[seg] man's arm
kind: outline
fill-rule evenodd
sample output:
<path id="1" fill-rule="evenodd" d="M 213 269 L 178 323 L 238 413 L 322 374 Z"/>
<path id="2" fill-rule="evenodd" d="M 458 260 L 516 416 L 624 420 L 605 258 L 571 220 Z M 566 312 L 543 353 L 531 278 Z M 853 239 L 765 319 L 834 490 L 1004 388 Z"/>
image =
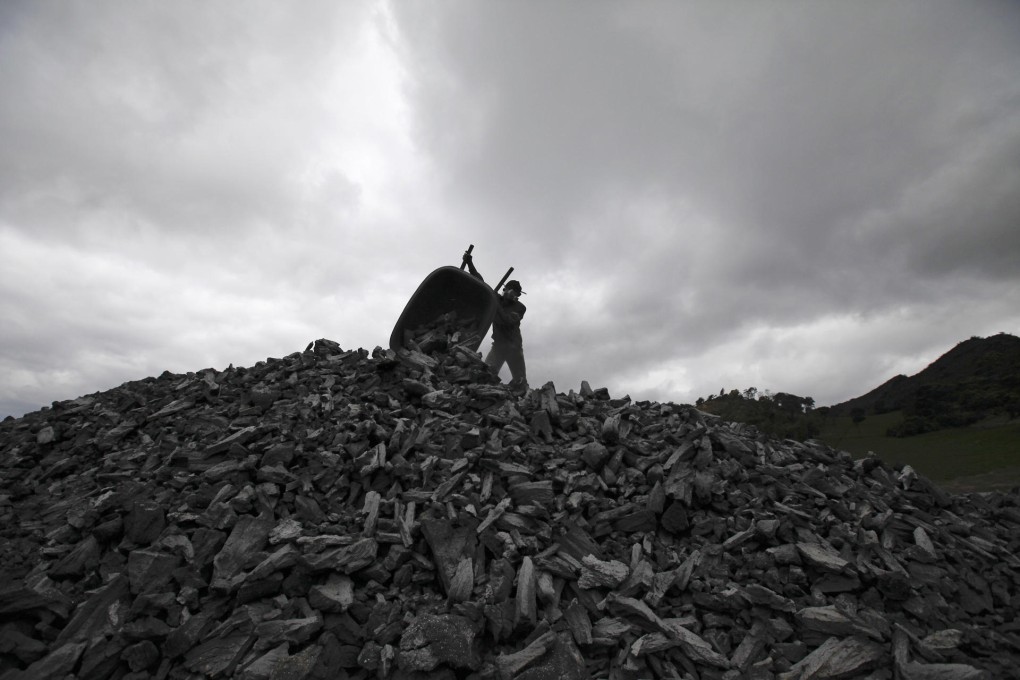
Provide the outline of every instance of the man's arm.
<path id="1" fill-rule="evenodd" d="M 507 329 L 520 327 L 521 321 L 526 308 L 522 304 L 518 303 L 509 308 L 505 307 L 503 304 L 497 305 L 494 322 Z"/>
<path id="2" fill-rule="evenodd" d="M 463 262 L 466 264 L 471 275 L 484 282 L 484 279 L 480 273 L 478 272 L 473 263 L 473 259 L 469 251 L 465 251 L 463 258 Z"/>

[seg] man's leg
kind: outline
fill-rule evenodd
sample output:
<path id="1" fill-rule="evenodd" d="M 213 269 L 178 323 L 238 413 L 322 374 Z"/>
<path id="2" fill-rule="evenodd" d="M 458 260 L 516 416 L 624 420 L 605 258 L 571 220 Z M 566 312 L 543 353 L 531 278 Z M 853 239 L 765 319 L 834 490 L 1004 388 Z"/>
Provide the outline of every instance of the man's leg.
<path id="1" fill-rule="evenodd" d="M 484 361 L 497 377 L 503 365 L 507 360 L 506 354 L 503 347 L 499 346 L 494 342 Z"/>
<path id="2" fill-rule="evenodd" d="M 526 366 L 522 347 L 513 347 L 507 349 L 506 356 L 506 361 L 510 369 L 512 378 L 511 385 L 522 392 L 528 391 L 528 386 L 526 375 Z"/>

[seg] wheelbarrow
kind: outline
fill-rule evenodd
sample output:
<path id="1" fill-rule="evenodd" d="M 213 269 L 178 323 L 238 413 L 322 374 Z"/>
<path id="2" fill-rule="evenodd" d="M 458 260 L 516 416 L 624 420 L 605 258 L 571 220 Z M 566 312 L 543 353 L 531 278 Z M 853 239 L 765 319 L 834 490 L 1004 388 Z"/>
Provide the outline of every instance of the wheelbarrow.
<path id="1" fill-rule="evenodd" d="M 392 350 L 397 351 L 405 347 L 404 341 L 405 333 L 429 326 L 445 315 L 453 313 L 462 326 L 468 339 L 465 345 L 475 352 L 487 333 L 495 315 L 498 303 L 497 293 L 514 269 L 511 267 L 494 289 L 465 270 L 466 260 L 459 268 L 452 266 L 440 267 L 428 274 L 406 304 L 391 333 L 389 344 Z M 472 244 L 468 250 L 469 255 L 473 249 Z"/>

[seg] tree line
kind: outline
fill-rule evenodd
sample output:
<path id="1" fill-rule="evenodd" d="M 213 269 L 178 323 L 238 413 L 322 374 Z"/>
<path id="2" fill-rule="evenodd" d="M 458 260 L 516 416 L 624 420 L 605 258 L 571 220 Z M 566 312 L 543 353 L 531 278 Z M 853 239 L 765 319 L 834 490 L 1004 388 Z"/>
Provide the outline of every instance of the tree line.
<path id="1" fill-rule="evenodd" d="M 777 437 L 803 440 L 817 436 L 821 430 L 821 423 L 827 412 L 827 408 L 815 408 L 815 400 L 809 396 L 804 397 L 785 392 L 759 391 L 755 386 L 743 390 L 733 389 L 728 392 L 720 390 L 719 394 L 698 398 L 695 403 L 697 408 L 719 416 L 726 420 L 745 423 L 756 426 L 759 430 Z"/>

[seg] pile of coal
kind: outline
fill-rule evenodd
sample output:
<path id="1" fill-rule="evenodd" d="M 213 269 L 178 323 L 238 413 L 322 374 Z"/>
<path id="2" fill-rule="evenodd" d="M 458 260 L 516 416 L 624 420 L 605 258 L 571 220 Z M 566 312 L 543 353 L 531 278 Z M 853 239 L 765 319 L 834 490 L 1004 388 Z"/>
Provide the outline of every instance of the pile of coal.
<path id="1" fill-rule="evenodd" d="M 554 678 L 794 679 L 799 678 L 1015 678 L 1020 664 L 1020 497 L 1016 494 L 946 495 L 912 470 L 851 456 L 814 442 L 778 441 L 681 405 L 613 399 L 605 389 L 558 393 L 550 383 L 517 399 L 489 373 L 477 354 L 449 340 L 444 351 L 345 351 L 335 342 L 319 339 L 308 350 L 252 366 L 147 378 L 0 423 L 0 679 L 77 678 L 84 680 L 417 678 L 535 680 Z"/>
<path id="2" fill-rule="evenodd" d="M 450 347 L 459 345 L 472 348 L 478 347 L 483 339 L 478 331 L 479 317 L 459 314 L 455 311 L 451 311 L 437 317 L 432 321 L 416 328 L 403 331 L 403 347 L 428 354 L 448 351 Z"/>

